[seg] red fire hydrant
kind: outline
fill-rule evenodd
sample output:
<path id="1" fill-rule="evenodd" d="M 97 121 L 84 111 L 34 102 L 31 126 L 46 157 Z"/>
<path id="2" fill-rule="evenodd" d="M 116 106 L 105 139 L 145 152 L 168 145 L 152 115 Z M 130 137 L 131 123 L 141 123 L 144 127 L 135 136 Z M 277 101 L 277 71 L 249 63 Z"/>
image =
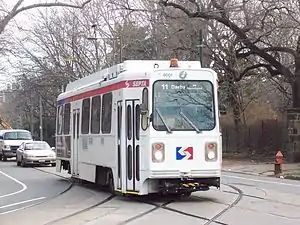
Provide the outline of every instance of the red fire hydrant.
<path id="1" fill-rule="evenodd" d="M 275 158 L 275 162 L 274 167 L 275 165 L 274 171 L 275 175 L 281 174 L 282 172 L 283 156 L 282 152 L 279 150 L 276 155 Z"/>

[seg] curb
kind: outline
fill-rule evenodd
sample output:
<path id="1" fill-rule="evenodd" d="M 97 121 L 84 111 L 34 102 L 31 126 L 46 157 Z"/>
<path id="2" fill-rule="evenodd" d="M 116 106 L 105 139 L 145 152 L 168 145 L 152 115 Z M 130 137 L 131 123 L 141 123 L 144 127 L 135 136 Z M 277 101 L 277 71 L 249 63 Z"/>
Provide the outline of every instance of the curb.
<path id="1" fill-rule="evenodd" d="M 228 170 L 223 169 L 220 171 L 225 172 L 234 173 L 238 174 L 249 175 L 260 176 L 264 174 L 261 173 L 257 173 L 247 172 L 232 170 L 230 170 L 226 169 Z"/>
<path id="2" fill-rule="evenodd" d="M 268 175 L 264 173 L 272 172 L 270 170 L 258 173 L 245 172 L 241 171 L 227 170 L 222 170 L 222 172 L 226 172 L 245 175 L 250 175 L 264 177 L 279 178 L 274 175 Z M 284 175 L 280 175 L 283 176 L 283 179 L 292 180 L 300 181 L 300 176 L 298 175 L 294 176 L 296 175 L 285 174 L 287 175 L 282 174 Z"/>
<path id="3" fill-rule="evenodd" d="M 288 174 L 283 177 L 286 179 L 300 181 L 300 176 L 298 175 L 294 176 L 296 175 L 290 175 Z"/>
<path id="4" fill-rule="evenodd" d="M 34 169 L 44 173 L 56 176 L 66 180 L 70 181 L 70 178 L 72 177 L 66 177 L 62 175 L 55 173 L 54 173 L 50 171 L 44 170 L 40 168 L 34 167 Z"/>

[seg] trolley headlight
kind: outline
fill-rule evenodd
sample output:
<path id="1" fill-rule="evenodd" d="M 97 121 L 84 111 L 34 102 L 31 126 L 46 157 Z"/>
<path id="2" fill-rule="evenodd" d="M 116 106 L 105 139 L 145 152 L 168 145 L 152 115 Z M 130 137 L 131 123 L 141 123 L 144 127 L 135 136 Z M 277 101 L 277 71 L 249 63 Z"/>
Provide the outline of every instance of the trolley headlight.
<path id="1" fill-rule="evenodd" d="M 161 161 L 163 158 L 163 153 L 160 151 L 155 151 L 154 156 L 154 157 L 157 161 Z"/>
<path id="2" fill-rule="evenodd" d="M 217 143 L 213 142 L 209 143 L 206 143 L 205 146 L 205 160 L 208 161 L 217 161 L 218 157 L 217 147 Z"/>
<path id="3" fill-rule="evenodd" d="M 165 157 L 165 153 L 164 144 L 162 143 L 153 143 L 152 146 L 152 162 L 156 163 L 160 163 L 164 161 Z"/>
<path id="4" fill-rule="evenodd" d="M 208 151 L 207 155 L 208 159 L 210 159 L 211 160 L 215 158 L 215 152 L 213 151 Z"/>

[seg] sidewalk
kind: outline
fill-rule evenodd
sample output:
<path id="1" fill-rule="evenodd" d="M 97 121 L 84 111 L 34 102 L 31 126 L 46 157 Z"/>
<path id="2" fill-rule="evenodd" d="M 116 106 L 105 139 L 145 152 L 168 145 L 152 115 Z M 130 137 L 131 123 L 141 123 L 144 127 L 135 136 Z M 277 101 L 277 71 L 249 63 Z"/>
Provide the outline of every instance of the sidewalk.
<path id="1" fill-rule="evenodd" d="M 245 159 L 223 159 L 222 167 L 223 171 L 235 172 L 238 173 L 254 175 L 274 176 L 274 163 L 257 163 L 253 161 Z M 282 165 L 282 172 L 281 177 L 288 179 L 295 179 L 300 180 L 300 163 L 287 163 Z"/>
<path id="2" fill-rule="evenodd" d="M 243 174 L 255 175 L 266 176 L 274 176 L 274 163 L 266 162 L 265 163 L 261 162 L 256 162 L 252 160 L 248 159 L 233 159 L 223 158 L 222 165 L 222 170 L 225 171 Z M 288 179 L 291 179 L 300 180 L 300 163 L 284 163 L 282 166 L 282 172 L 281 177 Z M 71 177 L 65 170 L 61 173 L 57 173 L 53 167 L 37 167 L 36 169 L 40 170 L 47 173 L 51 173 L 61 177 L 67 179 Z"/>

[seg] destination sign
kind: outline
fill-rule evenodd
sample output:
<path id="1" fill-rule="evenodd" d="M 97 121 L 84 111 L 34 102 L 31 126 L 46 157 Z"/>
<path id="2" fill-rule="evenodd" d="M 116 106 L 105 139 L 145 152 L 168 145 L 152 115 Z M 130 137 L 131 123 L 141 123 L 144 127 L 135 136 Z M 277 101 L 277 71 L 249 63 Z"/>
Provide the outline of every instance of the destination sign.
<path id="1" fill-rule="evenodd" d="M 211 89 L 211 83 L 207 81 L 196 81 L 180 82 L 168 81 L 164 81 L 164 82 L 161 81 L 160 83 L 161 89 L 165 91 L 172 90 L 188 90 L 189 92 L 194 91 L 200 91 L 208 88 Z"/>

